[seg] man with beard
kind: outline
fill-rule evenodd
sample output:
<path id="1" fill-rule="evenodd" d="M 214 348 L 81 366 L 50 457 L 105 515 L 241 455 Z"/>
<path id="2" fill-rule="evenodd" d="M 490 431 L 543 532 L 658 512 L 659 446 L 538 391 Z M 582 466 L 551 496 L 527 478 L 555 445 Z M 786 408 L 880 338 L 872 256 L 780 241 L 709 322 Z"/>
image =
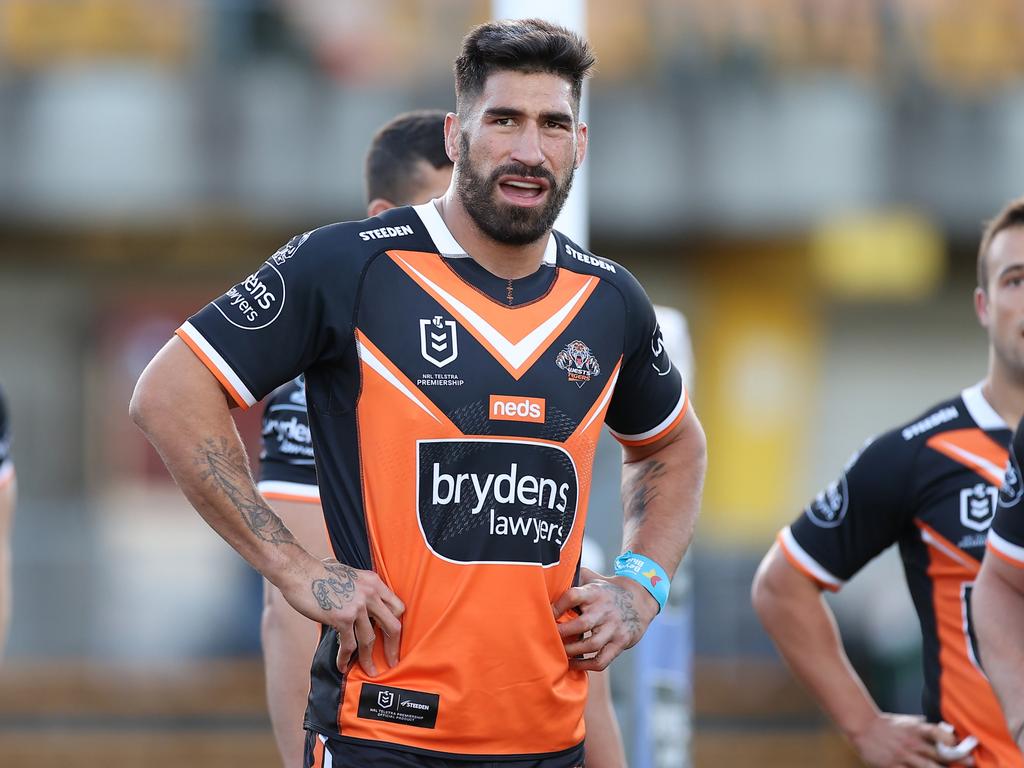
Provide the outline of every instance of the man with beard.
<path id="1" fill-rule="evenodd" d="M 691 538 L 704 472 L 705 440 L 676 369 L 666 358 L 652 307 L 641 287 L 622 266 L 590 254 L 551 228 L 586 152 L 587 128 L 577 120 L 582 84 L 594 61 L 588 44 L 575 34 L 541 20 L 483 24 L 467 35 L 455 68 L 458 113 L 446 116 L 444 143 L 454 163 L 453 183 L 441 200 L 384 212 L 376 218 L 327 226 L 294 238 L 251 275 L 191 318 L 146 368 L 134 394 L 131 411 L 198 512 L 305 615 L 324 626 L 314 658 L 307 716 L 307 766 L 440 766 L 448 763 L 565 768 L 582 765 L 587 670 L 604 669 L 620 652 L 636 643 L 667 598 L 669 581 Z M 254 488 L 227 406 L 247 406 L 303 371 L 319 488 L 335 559 L 318 561 L 303 549 Z M 603 422 L 623 444 L 624 551 L 610 577 L 578 568 L 594 451 Z"/>
<path id="2" fill-rule="evenodd" d="M 981 563 L 1007 456 L 1011 428 L 1024 414 L 1024 251 L 1020 248 L 1024 201 L 1014 201 L 989 223 L 982 237 L 977 262 L 976 313 L 989 338 L 989 367 L 984 380 L 870 442 L 849 463 L 838 479 L 815 498 L 793 524 L 785 528 L 761 564 L 753 585 L 754 608 L 786 661 L 858 751 L 865 764 L 878 768 L 970 764 L 979 768 L 1024 768 L 1024 759 L 1007 729 L 991 686 L 979 665 L 974 630 L 984 639 L 986 626 L 973 627 L 969 619 L 973 588 Z M 896 543 L 924 637 L 924 718 L 881 712 L 847 660 L 822 590 L 836 591 L 882 550 Z"/>

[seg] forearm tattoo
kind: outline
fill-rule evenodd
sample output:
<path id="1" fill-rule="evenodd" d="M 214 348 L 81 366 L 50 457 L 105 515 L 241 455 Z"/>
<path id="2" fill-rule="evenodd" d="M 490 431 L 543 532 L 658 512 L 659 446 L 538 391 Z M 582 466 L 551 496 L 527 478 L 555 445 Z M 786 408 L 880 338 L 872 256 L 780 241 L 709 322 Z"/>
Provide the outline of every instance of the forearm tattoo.
<path id="1" fill-rule="evenodd" d="M 333 608 L 343 608 L 344 604 L 352 599 L 358 577 L 357 571 L 349 566 L 339 563 L 331 563 L 324 566 L 332 574 L 332 578 L 322 579 L 317 579 L 312 582 L 312 591 L 320 607 L 324 610 L 329 610 Z"/>
<path id="2" fill-rule="evenodd" d="M 221 491 L 230 501 L 251 531 L 261 540 L 276 544 L 298 544 L 280 519 L 266 503 L 255 488 L 248 470 L 248 459 L 239 448 L 231 446 L 227 438 L 222 438 L 218 443 L 214 438 L 207 438 L 196 451 L 196 463 L 203 468 L 202 479 Z"/>
<path id="3" fill-rule="evenodd" d="M 658 497 L 657 481 L 665 475 L 665 467 L 664 463 L 654 459 L 650 459 L 641 463 L 632 470 L 631 475 L 627 481 L 623 493 L 625 515 L 635 523 L 643 522 L 650 504 Z"/>

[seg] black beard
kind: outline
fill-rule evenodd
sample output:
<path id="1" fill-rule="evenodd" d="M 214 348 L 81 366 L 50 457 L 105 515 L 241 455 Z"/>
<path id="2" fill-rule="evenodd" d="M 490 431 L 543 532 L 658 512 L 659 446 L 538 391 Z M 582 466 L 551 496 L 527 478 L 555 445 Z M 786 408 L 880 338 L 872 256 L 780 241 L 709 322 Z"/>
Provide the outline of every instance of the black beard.
<path id="1" fill-rule="evenodd" d="M 563 207 L 572 186 L 575 170 L 571 169 L 560 185 L 552 173 L 545 168 L 527 166 L 519 163 L 510 163 L 497 168 L 488 179 L 477 173 L 470 159 L 468 140 L 464 132 L 460 137 L 460 161 L 456 189 L 462 204 L 481 231 L 497 242 L 518 246 L 535 242 L 549 232 Z M 505 175 L 545 179 L 549 184 L 548 201 L 539 208 L 530 208 L 495 202 L 495 194 L 498 179 Z"/>

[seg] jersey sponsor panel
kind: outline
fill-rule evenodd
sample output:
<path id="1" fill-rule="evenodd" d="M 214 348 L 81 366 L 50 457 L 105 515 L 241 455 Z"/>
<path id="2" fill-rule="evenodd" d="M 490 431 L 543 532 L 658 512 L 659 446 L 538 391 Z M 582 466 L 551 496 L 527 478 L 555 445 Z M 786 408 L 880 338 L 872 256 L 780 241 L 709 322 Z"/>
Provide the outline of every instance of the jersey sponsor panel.
<path id="1" fill-rule="evenodd" d="M 997 700 L 977 663 L 968 602 L 993 519 L 1010 433 L 980 395 L 980 387 L 971 387 L 955 399 L 931 408 L 925 415 L 870 442 L 782 535 L 779 542 L 791 563 L 824 588 L 835 589 L 888 546 L 897 544 L 924 637 L 925 711 L 930 719 L 951 722 L 960 734 L 974 734 L 983 742 L 974 755 L 979 767 L 1010 766 L 1024 768 L 1024 762 L 1000 719 Z"/>
<path id="2" fill-rule="evenodd" d="M 575 257 L 586 252 L 555 233 L 529 299 L 517 304 L 494 292 L 494 281 L 478 281 L 471 269 L 451 267 L 448 261 L 466 258 L 432 206 L 392 210 L 374 220 L 322 228 L 297 239 L 271 259 L 271 268 L 240 284 L 250 303 L 278 301 L 271 275 L 281 272 L 283 300 L 252 320 L 229 322 L 223 314 L 245 310 L 224 297 L 189 320 L 194 331 L 216 355 L 205 355 L 208 366 L 255 398 L 304 370 L 308 428 L 291 393 L 276 394 L 266 412 L 263 482 L 285 491 L 312 457 L 331 540 L 339 559 L 359 568 L 372 568 L 405 603 L 401 664 L 388 670 L 380 647 L 373 651 L 381 674 L 368 681 L 357 664 L 341 675 L 333 664 L 338 645 L 334 629 L 325 629 L 314 660 L 307 725 L 335 737 L 445 755 L 548 755 L 574 748 L 582 739 L 586 676 L 570 669 L 550 606 L 576 578 L 597 440 L 605 420 L 623 436 L 657 439 L 681 419 L 688 403 L 679 375 L 657 344 L 657 324 L 646 296 L 626 269 Z M 410 713 L 430 707 L 430 720 L 388 715 L 404 693 Z"/>

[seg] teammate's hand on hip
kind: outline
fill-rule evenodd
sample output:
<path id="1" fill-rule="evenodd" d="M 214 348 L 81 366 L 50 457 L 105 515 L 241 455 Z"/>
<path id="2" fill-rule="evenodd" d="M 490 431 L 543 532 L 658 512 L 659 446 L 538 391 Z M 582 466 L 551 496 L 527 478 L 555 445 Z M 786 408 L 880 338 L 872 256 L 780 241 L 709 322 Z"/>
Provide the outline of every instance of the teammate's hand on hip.
<path id="1" fill-rule="evenodd" d="M 572 668 L 582 670 L 603 670 L 624 650 L 636 645 L 659 610 L 657 601 L 642 585 L 631 579 L 623 577 L 607 577 L 582 567 L 580 576 L 581 584 L 566 591 L 553 605 L 553 612 L 556 618 L 574 608 L 580 615 L 557 626 Z"/>
<path id="2" fill-rule="evenodd" d="M 941 766 L 954 764 L 973 767 L 974 761 L 970 756 L 957 760 L 948 760 L 941 758 L 936 745 L 940 743 L 951 746 L 956 744 L 955 734 L 935 724 L 927 723 L 919 716 L 880 713 L 861 732 L 851 735 L 851 741 L 864 762 L 873 768 L 937 768 Z"/>
<path id="3" fill-rule="evenodd" d="M 372 655 L 376 639 L 376 624 L 383 636 L 385 658 L 390 667 L 398 664 L 401 633 L 401 617 L 405 609 L 404 604 L 384 583 L 375 572 L 356 569 L 331 558 L 320 561 L 311 558 L 309 570 L 299 570 L 281 590 L 287 600 L 296 610 L 314 621 L 331 626 L 337 631 L 339 643 L 337 662 L 339 670 L 345 671 L 353 653 L 357 652 L 360 665 L 368 675 L 375 676 L 377 672 Z"/>

